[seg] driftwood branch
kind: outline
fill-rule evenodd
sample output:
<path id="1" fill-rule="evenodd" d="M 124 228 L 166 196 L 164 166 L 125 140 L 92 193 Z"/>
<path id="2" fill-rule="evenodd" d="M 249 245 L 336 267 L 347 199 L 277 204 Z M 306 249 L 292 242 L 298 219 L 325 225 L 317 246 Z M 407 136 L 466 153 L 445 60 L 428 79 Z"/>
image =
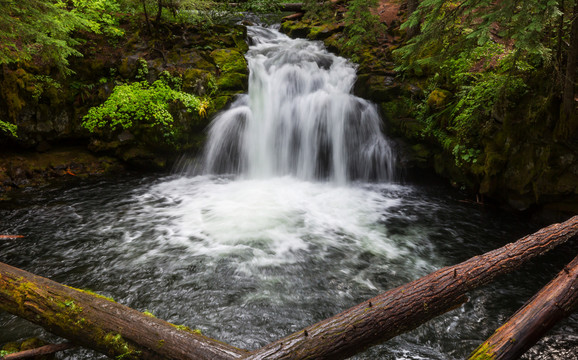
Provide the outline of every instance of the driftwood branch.
<path id="1" fill-rule="evenodd" d="M 578 308 L 578 256 L 559 273 L 556 278 L 549 283 L 524 306 L 520 309 L 502 326 L 489 338 L 476 349 L 469 359 L 474 360 L 492 359 L 497 360 L 503 360 L 516 359 L 520 356 L 539 340 L 545 333 L 559 321 L 569 315 Z"/>
<path id="2" fill-rule="evenodd" d="M 358 353 L 371 346 L 378 344 L 417 327 L 433 318 L 454 308 L 465 301 L 467 292 L 490 282 L 500 275 L 513 271 L 529 260 L 545 253 L 576 235 L 578 231 L 578 215 L 563 223 L 552 225 L 512 243 L 454 266 L 444 268 L 414 281 L 389 291 L 341 313 L 274 342 L 253 352 L 244 358 L 253 360 L 262 359 L 274 360 L 281 359 L 343 359 Z"/>
<path id="3" fill-rule="evenodd" d="M 41 326 L 53 333 L 68 339 L 81 346 L 98 351 L 111 357 L 122 357 L 126 359 L 236 359 L 244 355 L 244 351 L 198 334 L 185 327 L 178 327 L 159 319 L 147 315 L 100 296 L 62 285 L 50 280 L 0 262 L 0 309 L 4 310 Z"/>
<path id="4" fill-rule="evenodd" d="M 43 355 L 47 355 L 62 351 L 76 347 L 75 345 L 69 342 L 64 343 L 56 344 L 50 344 L 33 349 L 18 352 L 6 355 L 4 357 L 0 357 L 0 360 L 15 360 L 28 359 L 34 357 Z"/>

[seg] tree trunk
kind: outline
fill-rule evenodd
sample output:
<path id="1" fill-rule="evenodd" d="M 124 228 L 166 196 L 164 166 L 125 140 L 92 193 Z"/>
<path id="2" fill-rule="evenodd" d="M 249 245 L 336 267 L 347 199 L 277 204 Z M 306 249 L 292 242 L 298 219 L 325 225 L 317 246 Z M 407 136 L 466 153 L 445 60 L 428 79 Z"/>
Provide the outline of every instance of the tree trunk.
<path id="1" fill-rule="evenodd" d="M 578 1 L 575 1 L 572 17 L 570 34 L 569 47 L 567 54 L 566 69 L 563 86 L 561 116 L 556 129 L 556 136 L 560 139 L 568 139 L 574 134 L 578 127 L 578 116 L 576 113 L 576 108 L 575 91 L 578 62 Z"/>
<path id="2" fill-rule="evenodd" d="M 141 0 L 142 5 L 146 23 L 149 35 L 152 35 L 152 30 L 148 13 L 146 5 L 146 0 Z"/>
<path id="3" fill-rule="evenodd" d="M 53 333 L 68 339 L 76 344 L 95 350 L 111 357 L 120 357 L 127 359 L 235 359 L 244 355 L 244 351 L 195 333 L 184 327 L 178 327 L 159 319 L 149 316 L 100 296 L 62 285 L 50 280 L 4 264 L 0 262 L 0 309 L 4 310 L 41 326 Z"/>
<path id="4" fill-rule="evenodd" d="M 155 24 L 158 26 L 160 23 L 162 17 L 163 1 L 164 0 L 157 0 L 157 1 L 158 6 L 157 13 L 155 20 Z"/>
<path id="5" fill-rule="evenodd" d="M 532 258 L 543 254 L 566 241 L 578 233 L 578 215 L 562 224 L 555 224 L 503 247 L 470 259 L 460 264 L 441 269 L 431 274 L 387 292 L 343 312 L 272 343 L 247 355 L 244 359 L 266 359 L 270 360 L 285 359 L 343 359 L 414 328 L 441 314 L 453 309 L 466 300 L 466 293 L 490 282 L 498 276 L 512 271 Z"/>
<path id="6" fill-rule="evenodd" d="M 578 306 L 578 255 L 572 262 L 559 273 L 557 277 L 548 284 L 523 307 L 519 310 L 502 326 L 470 355 L 470 360 L 505 360 L 516 359 L 533 345 L 552 327 L 560 320 L 571 314 Z"/>

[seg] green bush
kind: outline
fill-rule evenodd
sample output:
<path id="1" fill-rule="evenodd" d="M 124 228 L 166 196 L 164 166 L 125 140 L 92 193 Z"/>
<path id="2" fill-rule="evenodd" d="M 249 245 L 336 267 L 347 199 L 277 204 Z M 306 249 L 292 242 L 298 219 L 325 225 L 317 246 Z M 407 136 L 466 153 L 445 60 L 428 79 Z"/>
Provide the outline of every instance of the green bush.
<path id="1" fill-rule="evenodd" d="M 0 120 L 0 132 L 8 134 L 14 137 L 17 137 L 16 130 L 17 132 L 17 126 L 14 124 L 13 124 Z"/>
<path id="2" fill-rule="evenodd" d="M 165 74 L 151 84 L 145 81 L 119 85 L 115 87 L 111 95 L 102 105 L 91 108 L 83 120 L 82 126 L 93 132 L 98 130 L 113 131 L 124 129 L 152 129 L 162 134 L 167 142 L 171 142 L 175 137 L 174 120 L 169 110 L 170 103 L 180 103 L 191 113 L 197 113 L 199 117 L 205 117 L 208 104 L 208 100 L 199 98 L 193 95 L 184 92 L 178 87 L 179 81 L 169 75 Z"/>

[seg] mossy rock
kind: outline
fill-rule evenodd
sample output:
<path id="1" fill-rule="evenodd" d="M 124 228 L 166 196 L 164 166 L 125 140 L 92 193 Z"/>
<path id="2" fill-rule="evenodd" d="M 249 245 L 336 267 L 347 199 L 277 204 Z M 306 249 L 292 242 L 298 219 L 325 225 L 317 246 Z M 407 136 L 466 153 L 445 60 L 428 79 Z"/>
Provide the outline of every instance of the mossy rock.
<path id="1" fill-rule="evenodd" d="M 151 171 L 156 171 L 165 169 L 167 165 L 167 159 L 163 157 L 158 155 L 157 153 L 144 147 L 138 146 L 136 147 L 132 147 L 120 153 L 119 154 L 123 161 L 127 163 L 130 166 L 137 169 Z"/>
<path id="2" fill-rule="evenodd" d="M 390 76 L 367 74 L 358 75 L 354 88 L 354 93 L 359 96 L 373 101 L 378 103 L 391 101 L 397 98 L 401 93 L 401 88 L 400 84 L 396 82 L 394 78 Z"/>
<path id="3" fill-rule="evenodd" d="M 213 75 L 210 71 L 199 69 L 187 69 L 182 75 L 183 82 L 182 87 L 183 91 L 195 94 L 201 96 L 205 95 L 210 92 L 211 88 L 211 82 L 213 79 Z"/>
<path id="4" fill-rule="evenodd" d="M 243 53 L 248 50 L 248 45 L 246 41 L 247 37 L 247 30 L 245 26 L 239 25 L 234 26 L 230 26 L 216 25 L 211 30 L 211 34 L 207 34 L 206 39 L 209 44 L 213 44 L 221 47 L 230 48 L 234 48 Z"/>
<path id="5" fill-rule="evenodd" d="M 208 110 L 208 116 L 210 116 L 222 110 L 232 101 L 233 97 L 233 96 L 226 95 L 224 96 L 219 96 L 217 97 L 212 101 L 210 106 Z"/>
<path id="6" fill-rule="evenodd" d="M 412 146 L 411 145 L 412 153 L 413 157 L 415 161 L 422 163 L 425 163 L 429 161 L 429 160 L 432 156 L 432 152 L 431 151 L 428 147 L 423 144 L 416 144 Z"/>
<path id="7" fill-rule="evenodd" d="M 169 62 L 168 66 L 177 66 L 188 68 L 193 68 L 205 70 L 213 72 L 216 70 L 215 65 L 208 61 L 201 53 L 196 50 L 192 50 L 182 51 L 180 49 L 175 51 L 170 52 L 167 56 Z"/>
<path id="8" fill-rule="evenodd" d="M 339 23 L 337 24 L 323 24 L 318 26 L 314 26 L 310 28 L 309 34 L 306 35 L 308 39 L 315 40 L 323 40 L 328 38 L 334 34 L 344 31 L 344 23 Z"/>
<path id="9" fill-rule="evenodd" d="M 441 109 L 448 105 L 453 95 L 450 91 L 438 88 L 438 89 L 433 90 L 430 94 L 427 99 L 427 103 L 430 108 L 437 109 Z"/>
<path id="10" fill-rule="evenodd" d="M 122 59 L 119 64 L 117 68 L 118 74 L 122 77 L 126 79 L 132 79 L 136 75 L 139 63 L 139 57 L 135 55 L 129 56 Z"/>
<path id="11" fill-rule="evenodd" d="M 217 85 L 220 90 L 231 90 L 235 92 L 242 92 L 247 91 L 248 87 L 248 77 L 246 74 L 236 73 L 223 73 L 217 80 Z"/>
<path id="12" fill-rule="evenodd" d="M 536 167 L 533 150 L 529 144 L 525 144 L 525 145 L 513 151 L 510 155 L 506 170 L 503 175 L 503 179 L 508 189 L 518 194 L 525 194 L 531 191 L 532 187 L 531 185 L 536 173 Z"/>
<path id="13" fill-rule="evenodd" d="M 292 38 L 307 38 L 311 30 L 311 25 L 307 22 L 286 21 L 282 23 L 280 30 L 287 35 Z"/>
<path id="14" fill-rule="evenodd" d="M 221 72 L 226 73 L 231 73 L 231 72 L 244 74 L 248 74 L 248 65 L 246 60 L 244 56 L 239 52 L 235 50 L 229 49 L 218 49 L 211 52 L 210 55 Z"/>

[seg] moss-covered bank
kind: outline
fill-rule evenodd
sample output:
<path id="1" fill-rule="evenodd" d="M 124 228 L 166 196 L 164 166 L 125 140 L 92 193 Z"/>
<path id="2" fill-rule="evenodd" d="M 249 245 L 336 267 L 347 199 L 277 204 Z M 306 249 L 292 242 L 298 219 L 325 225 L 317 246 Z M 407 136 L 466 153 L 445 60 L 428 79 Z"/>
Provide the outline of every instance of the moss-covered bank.
<path id="1" fill-rule="evenodd" d="M 396 72 L 392 51 L 402 44 L 403 33 L 395 23 L 387 29 L 388 40 L 378 48 L 368 44 L 360 44 L 354 49 L 344 47 L 343 25 L 329 25 L 309 20 L 285 21 L 280 29 L 291 36 L 322 40 L 330 50 L 352 59 L 359 64 L 357 81 L 354 88 L 355 93 L 378 104 L 384 120 L 384 126 L 388 135 L 404 142 L 401 166 L 408 168 L 429 168 L 448 179 L 454 186 L 470 190 L 474 198 L 497 202 L 518 210 L 539 209 L 574 213 L 578 212 L 578 145 L 572 141 L 556 141 L 553 134 L 558 109 L 553 98 L 544 95 L 538 81 L 535 87 L 507 105 L 497 104 L 469 140 L 477 142 L 476 150 L 465 149 L 458 146 L 457 136 L 448 131 L 444 136 L 432 136 L 436 129 L 448 129 L 452 115 L 446 105 L 458 95 L 448 89 L 437 88 L 429 90 L 426 86 L 434 75 L 425 72 L 418 77 L 406 78 Z M 429 116 L 430 122 L 419 120 L 418 111 Z"/>
<path id="2" fill-rule="evenodd" d="M 245 26 L 198 26 L 162 24 L 152 37 L 132 22 L 126 22 L 125 27 L 126 36 L 121 40 L 107 38 L 103 35 L 85 34 L 81 51 L 85 56 L 70 59 L 70 68 L 74 71 L 73 75 L 65 77 L 54 68 L 37 60 L 3 66 L 0 76 L 0 118 L 17 126 L 17 138 L 0 130 L 0 192 L 8 189 L 41 184 L 54 177 L 70 177 L 69 173 L 89 175 L 116 172 L 124 168 L 152 170 L 167 169 L 184 152 L 195 152 L 201 148 L 205 137 L 204 131 L 212 115 L 227 105 L 236 94 L 247 91 L 248 71 L 243 54 L 248 50 Z M 164 74 L 178 83 L 179 90 L 203 100 L 198 112 L 187 111 L 182 104 L 176 102 L 167 107 L 173 120 L 170 131 L 173 135 L 169 141 L 164 141 L 163 129 L 152 129 L 146 124 L 135 124 L 127 129 L 98 129 L 92 133 L 82 126 L 83 118 L 91 108 L 104 103 L 118 85 L 145 81 L 151 84 Z M 68 145 L 72 145 L 77 149 L 64 156 Z"/>

